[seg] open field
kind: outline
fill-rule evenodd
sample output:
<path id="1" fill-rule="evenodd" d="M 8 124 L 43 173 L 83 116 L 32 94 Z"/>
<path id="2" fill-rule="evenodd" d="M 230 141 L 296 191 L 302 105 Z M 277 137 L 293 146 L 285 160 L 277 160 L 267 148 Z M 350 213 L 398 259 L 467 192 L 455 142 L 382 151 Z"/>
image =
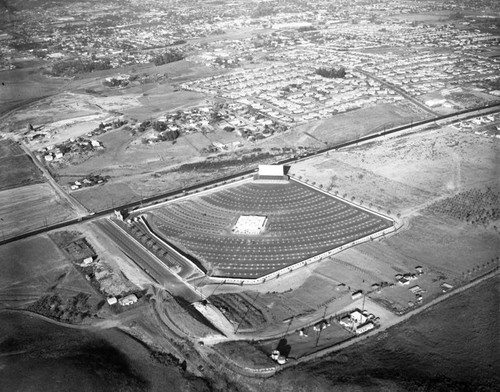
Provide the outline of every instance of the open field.
<path id="1" fill-rule="evenodd" d="M 253 368 L 260 368 L 273 367 L 275 363 L 270 357 L 249 343 L 242 341 L 238 341 L 239 342 L 222 343 L 215 346 L 216 350 L 225 358 L 228 358 L 243 366 L 247 366 Z"/>
<path id="2" fill-rule="evenodd" d="M 392 226 L 391 221 L 352 206 L 342 201 L 294 181 L 283 184 L 273 184 L 245 183 L 188 200 L 170 204 L 154 210 L 150 214 L 152 224 L 159 234 L 199 260 L 211 271 L 210 276 L 254 279 L 294 264 Z M 261 234 L 249 236 L 232 233 L 232 227 L 241 215 L 255 215 L 267 217 L 266 229 Z"/>
<path id="3" fill-rule="evenodd" d="M 154 88 L 143 94 L 138 100 L 142 106 L 139 106 L 126 110 L 127 115 L 140 121 L 144 121 L 161 112 L 181 109 L 198 105 L 204 102 L 206 98 L 205 95 L 198 93 L 186 91 L 167 91 L 172 89 L 167 87 L 162 89 L 158 88 Z"/>
<path id="4" fill-rule="evenodd" d="M 95 296 L 95 291 L 74 268 L 67 259 L 66 255 L 46 236 L 37 236 L 32 238 L 11 243 L 0 247 L 0 266 L 3 272 L 0 279 L 0 302 L 2 307 L 24 308 L 28 305 L 32 304 L 42 296 L 51 293 L 56 293 L 65 298 L 81 293 Z"/>
<path id="5" fill-rule="evenodd" d="M 99 211 L 105 209 L 114 208 L 112 207 L 140 200 L 140 195 L 135 194 L 127 184 L 116 182 L 117 183 L 107 184 L 90 188 L 85 188 L 72 193 L 71 195 L 88 209 L 91 211 Z"/>
<path id="6" fill-rule="evenodd" d="M 427 131 L 412 135 L 402 135 L 381 141 L 353 147 L 343 151 L 334 152 L 292 165 L 292 174 L 297 177 L 302 177 L 337 192 L 340 196 L 346 194 L 348 199 L 355 197 L 355 202 L 363 201 L 364 205 L 372 204 L 385 211 L 391 210 L 393 214 L 413 211 L 417 207 L 442 197 L 475 187 L 481 187 L 498 182 L 498 157 L 500 153 L 500 145 L 497 140 L 480 136 L 468 131 L 460 131 L 447 126 L 439 129 Z"/>
<path id="7" fill-rule="evenodd" d="M 2 86 L 0 90 L 0 115 L 1 115 L 12 109 L 13 109 L 27 101 L 39 99 L 58 92 L 60 88 L 64 87 L 65 81 L 59 78 L 50 79 L 39 75 L 34 69 L 26 68 L 0 72 L 0 82 Z"/>
<path id="8" fill-rule="evenodd" d="M 31 237 L 32 238 L 11 243 L 0 247 L 0 259 L 3 273 L 0 278 L 0 286 L 5 287 L 11 284 L 16 284 L 48 271 L 48 270 L 64 268 L 67 264 L 65 260 L 65 256 L 50 239 L 44 236 Z"/>
<path id="9" fill-rule="evenodd" d="M 50 224 L 59 222 L 76 217 L 77 215 L 73 208 L 64 200 L 57 195 L 49 184 L 45 183 L 25 186 L 0 192 L 0 229 L 2 238 L 6 238 Z"/>
<path id="10" fill-rule="evenodd" d="M 96 392 L 114 390 L 137 392 L 148 390 L 153 391 L 168 390 L 174 392 L 203 392 L 211 390 L 206 381 L 182 370 L 174 356 L 165 353 L 155 352 L 141 342 L 116 328 L 103 330 L 97 329 L 90 331 L 70 329 L 22 313 L 1 313 L 0 322 L 1 339 L 0 350 L 6 356 L 0 356 L 0 376 L 3 388 L 9 390 L 25 390 L 27 378 L 39 390 L 47 390 L 58 392 L 70 390 L 83 392 L 91 390 Z"/>
<path id="11" fill-rule="evenodd" d="M 294 138 L 297 145 L 311 145 L 317 148 L 323 148 L 327 145 L 331 145 L 358 138 L 365 135 L 414 121 L 424 119 L 427 115 L 414 108 L 405 108 L 393 105 L 384 104 L 373 107 L 356 110 L 350 112 L 338 114 L 330 118 L 313 122 L 297 127 L 294 133 L 298 133 Z"/>
<path id="12" fill-rule="evenodd" d="M 30 158 L 16 143 L 9 139 L 0 139 L 0 191 L 25 185 L 39 183 L 44 181 L 43 175 Z"/>

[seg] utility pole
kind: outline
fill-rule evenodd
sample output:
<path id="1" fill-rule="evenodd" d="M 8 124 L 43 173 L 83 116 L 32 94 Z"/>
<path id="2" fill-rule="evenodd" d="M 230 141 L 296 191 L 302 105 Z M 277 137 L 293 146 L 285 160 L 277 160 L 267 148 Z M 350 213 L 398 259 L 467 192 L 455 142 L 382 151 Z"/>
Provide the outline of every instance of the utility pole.
<path id="1" fill-rule="evenodd" d="M 238 332 L 239 328 L 245 319 L 247 315 L 250 310 L 250 307 L 248 307 L 248 308 L 241 320 L 237 327 L 235 331 L 235 335 Z M 253 305 L 259 296 L 260 295 L 260 291 L 252 302 L 251 305 L 252 307 Z"/>
<path id="2" fill-rule="evenodd" d="M 224 281 L 220 283 L 220 284 L 216 286 L 212 293 L 206 298 L 207 300 L 210 296 L 214 295 L 215 291 L 223 284 L 227 281 L 225 279 Z"/>

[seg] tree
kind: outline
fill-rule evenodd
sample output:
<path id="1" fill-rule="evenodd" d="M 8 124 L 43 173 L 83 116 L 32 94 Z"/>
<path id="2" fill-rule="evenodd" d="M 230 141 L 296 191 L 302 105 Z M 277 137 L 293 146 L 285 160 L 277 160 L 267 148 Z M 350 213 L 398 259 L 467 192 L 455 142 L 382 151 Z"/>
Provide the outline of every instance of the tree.
<path id="1" fill-rule="evenodd" d="M 323 77 L 328 78 L 345 78 L 346 74 L 346 70 L 345 67 L 341 66 L 337 68 L 332 67 L 332 68 L 321 67 L 317 69 L 316 69 L 315 73 Z"/>
<path id="2" fill-rule="evenodd" d="M 158 121 L 154 121 L 152 124 L 153 129 L 158 132 L 161 132 L 167 129 L 167 124 L 164 122 Z"/>

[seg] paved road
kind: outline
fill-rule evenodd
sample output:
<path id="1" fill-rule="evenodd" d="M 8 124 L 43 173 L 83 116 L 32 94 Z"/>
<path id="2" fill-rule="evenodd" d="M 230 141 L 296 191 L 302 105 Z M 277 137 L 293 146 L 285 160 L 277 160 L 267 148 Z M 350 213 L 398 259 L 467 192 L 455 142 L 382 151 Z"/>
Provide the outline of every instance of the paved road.
<path id="1" fill-rule="evenodd" d="M 176 274 L 172 272 L 155 256 L 147 250 L 138 242 L 109 220 L 105 219 L 94 222 L 111 240 L 115 242 L 124 253 L 127 256 L 148 275 L 155 281 L 175 296 L 179 296 L 192 303 L 201 300 L 201 295 L 190 286 L 179 278 Z"/>

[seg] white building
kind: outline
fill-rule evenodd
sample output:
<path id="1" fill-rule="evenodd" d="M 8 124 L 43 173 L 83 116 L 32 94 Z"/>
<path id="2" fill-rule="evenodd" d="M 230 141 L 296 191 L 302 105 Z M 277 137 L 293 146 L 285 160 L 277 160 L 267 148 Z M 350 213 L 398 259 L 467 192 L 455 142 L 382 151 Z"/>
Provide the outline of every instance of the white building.
<path id="1" fill-rule="evenodd" d="M 374 325 L 372 322 L 368 322 L 365 324 L 363 324 L 357 327 L 356 330 L 356 334 L 359 334 L 357 335 L 370 331 L 368 330 L 374 329 Z"/>
<path id="2" fill-rule="evenodd" d="M 119 300 L 120 305 L 125 306 L 127 306 L 136 303 L 138 299 L 135 294 L 131 294 Z"/>

